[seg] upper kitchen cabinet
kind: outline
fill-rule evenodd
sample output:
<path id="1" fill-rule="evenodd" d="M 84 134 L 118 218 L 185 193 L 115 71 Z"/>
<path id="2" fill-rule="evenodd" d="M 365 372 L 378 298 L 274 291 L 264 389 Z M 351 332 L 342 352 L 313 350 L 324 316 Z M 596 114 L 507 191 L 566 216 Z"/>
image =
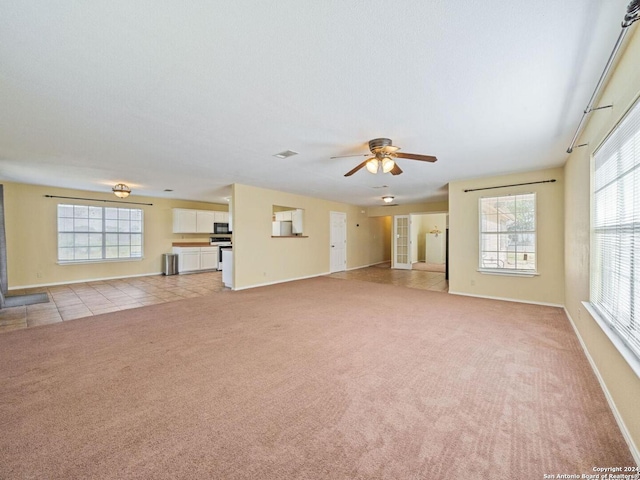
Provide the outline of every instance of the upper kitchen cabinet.
<path id="1" fill-rule="evenodd" d="M 212 213 L 216 214 L 215 215 L 215 220 L 213 220 L 217 223 L 229 223 L 229 212 L 217 211 Z"/>
<path id="2" fill-rule="evenodd" d="M 216 220 L 216 215 L 219 213 L 223 213 L 225 212 L 203 211 L 198 210 L 196 213 L 196 233 L 213 233 L 213 225 Z"/>
<path id="3" fill-rule="evenodd" d="M 185 209 L 173 208 L 173 233 L 204 233 L 209 234 L 213 232 L 213 224 L 218 221 L 217 219 L 219 214 L 226 214 L 228 217 L 228 212 L 224 212 L 201 210 Z"/>
<path id="4" fill-rule="evenodd" d="M 195 233 L 197 230 L 197 210 L 179 209 L 173 209 L 173 233 Z"/>
<path id="5" fill-rule="evenodd" d="M 304 209 L 288 207 L 274 205 L 273 207 L 272 226 L 272 236 L 302 236 L 304 232 Z"/>

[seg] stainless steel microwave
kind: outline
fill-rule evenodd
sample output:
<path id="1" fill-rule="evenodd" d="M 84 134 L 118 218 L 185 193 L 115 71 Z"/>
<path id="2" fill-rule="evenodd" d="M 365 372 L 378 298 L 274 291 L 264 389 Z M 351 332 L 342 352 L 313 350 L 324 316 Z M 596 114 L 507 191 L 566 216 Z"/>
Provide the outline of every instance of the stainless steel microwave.
<path id="1" fill-rule="evenodd" d="M 214 223 L 214 234 L 228 234 L 232 233 L 229 228 L 229 224 L 227 223 L 216 223 L 218 222 Z"/>

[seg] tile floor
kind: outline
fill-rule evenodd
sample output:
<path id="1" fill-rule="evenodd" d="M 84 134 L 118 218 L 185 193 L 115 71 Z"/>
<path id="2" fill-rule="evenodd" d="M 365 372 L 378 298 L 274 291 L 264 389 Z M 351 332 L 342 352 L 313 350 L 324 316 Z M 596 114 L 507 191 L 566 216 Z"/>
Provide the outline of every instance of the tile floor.
<path id="1" fill-rule="evenodd" d="M 110 312 L 205 295 L 209 293 L 224 290 L 220 272 L 204 272 L 198 274 L 169 276 L 159 275 L 122 279 L 90 282 L 11 291 L 10 294 L 21 294 L 47 291 L 50 301 L 46 303 L 0 309 L 0 332 L 53 323 Z"/>
<path id="2" fill-rule="evenodd" d="M 50 302 L 46 303 L 0 309 L 0 333 L 7 331 L 54 323 L 121 310 L 205 295 L 214 292 L 224 290 L 220 272 L 204 272 L 199 274 L 169 276 L 157 275 L 114 280 L 98 281 L 12 291 L 11 294 L 47 292 Z M 412 270 L 392 270 L 387 263 L 380 265 L 328 275 L 329 277 L 360 280 L 427 290 L 448 292 L 448 284 L 442 273 Z"/>
<path id="3" fill-rule="evenodd" d="M 390 284 L 412 288 L 444 292 L 448 292 L 448 282 L 445 278 L 445 273 L 414 270 L 399 270 L 391 269 L 389 263 L 364 268 L 330 274 L 328 277 L 358 280 L 386 284 Z"/>

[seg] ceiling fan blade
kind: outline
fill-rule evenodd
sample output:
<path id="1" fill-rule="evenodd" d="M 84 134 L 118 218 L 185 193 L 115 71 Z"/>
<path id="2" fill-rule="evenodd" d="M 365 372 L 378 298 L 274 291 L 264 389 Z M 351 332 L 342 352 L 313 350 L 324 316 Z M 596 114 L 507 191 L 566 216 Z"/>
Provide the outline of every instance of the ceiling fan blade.
<path id="1" fill-rule="evenodd" d="M 366 163 L 371 159 L 367 159 L 351 170 L 344 175 L 346 177 L 353 175 L 355 173 L 366 165 Z"/>
<path id="2" fill-rule="evenodd" d="M 391 174 L 394 175 L 398 175 L 404 172 L 403 171 L 397 164 L 397 162 L 394 167 L 390 171 Z"/>
<path id="3" fill-rule="evenodd" d="M 406 153 L 402 153 L 398 152 L 394 154 L 394 155 L 399 158 L 403 158 L 422 161 L 431 162 L 436 162 L 437 158 L 434 156 L 416 154 Z"/>
<path id="4" fill-rule="evenodd" d="M 369 153 L 367 154 L 358 154 L 350 155 L 338 156 L 334 156 L 330 157 L 330 159 L 343 158 L 353 157 L 364 156 L 370 156 L 371 154 Z"/>

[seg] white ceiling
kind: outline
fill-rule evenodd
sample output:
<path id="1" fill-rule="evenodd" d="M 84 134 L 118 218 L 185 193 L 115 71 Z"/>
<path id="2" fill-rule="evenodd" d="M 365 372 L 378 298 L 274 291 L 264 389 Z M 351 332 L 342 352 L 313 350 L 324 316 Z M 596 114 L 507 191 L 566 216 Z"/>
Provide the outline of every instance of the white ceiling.
<path id="1" fill-rule="evenodd" d="M 0 2 L 0 178 L 4 180 L 108 192 L 119 181 L 131 186 L 133 194 L 221 202 L 234 182 L 362 205 L 379 205 L 383 194 L 396 195 L 396 204 L 445 200 L 448 181 L 559 166 L 567 159 L 566 149 L 618 35 L 628 1 L 612 0 L 392 0 L 169 1 L 21 1 Z M 387 136 L 404 152 L 437 155 L 435 164 L 400 159 L 404 175 L 370 174 L 364 169 L 347 179 L 343 175 L 365 157 L 329 159 L 333 156 L 368 152 L 367 140 Z M 289 149 L 300 153 L 287 159 L 275 158 L 273 154 Z"/>

